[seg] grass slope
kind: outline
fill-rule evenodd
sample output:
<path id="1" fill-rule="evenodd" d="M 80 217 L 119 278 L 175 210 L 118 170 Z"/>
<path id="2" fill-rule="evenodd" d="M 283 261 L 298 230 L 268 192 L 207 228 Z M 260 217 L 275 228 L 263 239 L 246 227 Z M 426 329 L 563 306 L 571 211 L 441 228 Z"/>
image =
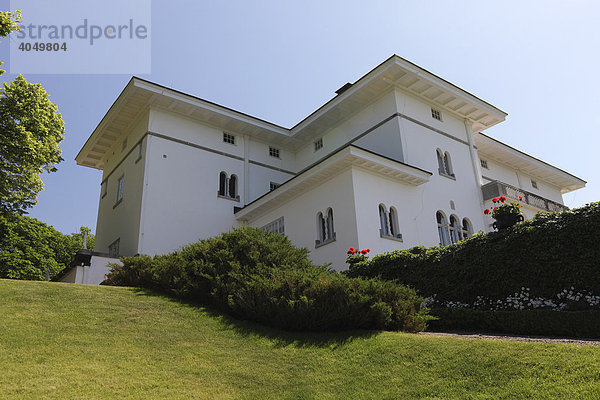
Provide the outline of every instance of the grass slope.
<path id="1" fill-rule="evenodd" d="M 598 398 L 600 391 L 600 348 L 575 346 L 430 337 L 392 332 L 350 332 L 333 334 L 290 333 L 273 330 L 223 317 L 203 308 L 127 288 L 82 286 L 67 284 L 0 280 L 0 398 L 19 399 L 45 398 L 124 399 L 254 399 L 287 398 L 291 399 L 336 398 L 350 399 L 421 398 L 493 399 L 502 398 Z"/>

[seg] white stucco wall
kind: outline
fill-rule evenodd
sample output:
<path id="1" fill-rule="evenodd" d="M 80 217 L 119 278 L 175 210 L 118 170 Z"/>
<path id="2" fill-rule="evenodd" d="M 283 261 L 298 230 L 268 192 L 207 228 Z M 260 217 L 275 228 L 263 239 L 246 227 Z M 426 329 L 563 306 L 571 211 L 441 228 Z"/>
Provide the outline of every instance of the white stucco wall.
<path id="1" fill-rule="evenodd" d="M 138 251 L 138 240 L 140 212 L 147 140 L 144 136 L 148 121 L 141 119 L 128 136 L 126 149 L 113 149 L 114 153 L 107 161 L 101 186 L 96 233 L 95 252 L 108 253 L 108 247 L 119 238 L 120 242 L 120 254 L 128 256 L 135 255 Z M 124 176 L 123 197 L 120 203 L 116 202 L 118 179 Z M 138 147 L 140 142 L 142 147 L 142 158 L 139 159 Z M 104 195 L 104 186 L 106 186 L 106 195 Z"/>
<path id="2" fill-rule="evenodd" d="M 306 192 L 302 195 L 267 213 L 263 216 L 251 222 L 251 226 L 262 227 L 279 218 L 284 217 L 285 233 L 295 246 L 309 248 L 311 261 L 318 264 L 332 263 L 332 267 L 338 270 L 346 269 L 346 253 L 349 247 L 356 247 L 358 242 L 352 178 L 352 173 L 349 169 L 326 181 Z M 325 215 L 330 206 L 333 211 L 336 241 L 318 247 L 314 244 L 318 237 L 317 224 L 317 215 L 320 211 Z"/>
<path id="3" fill-rule="evenodd" d="M 397 111 L 395 99 L 393 91 L 388 91 L 375 101 L 346 120 L 342 120 L 338 125 L 315 137 L 323 137 L 323 148 L 314 152 L 314 147 L 313 140 L 305 139 L 307 143 L 297 151 L 296 158 L 296 170 L 299 171 L 316 162 L 366 131 L 372 128 L 392 115 Z"/>
<path id="4" fill-rule="evenodd" d="M 64 276 L 60 280 L 60 282 L 93 285 L 98 285 L 105 280 L 105 276 L 110 272 L 112 268 L 108 267 L 109 262 L 123 265 L 119 259 L 94 255 L 91 257 L 90 266 L 75 266 Z"/>
<path id="5" fill-rule="evenodd" d="M 243 205 L 243 170 L 243 161 L 154 136 L 148 135 L 147 170 L 144 183 L 143 203 L 138 252 L 151 255 L 165 253 L 178 248 L 185 244 L 220 233 L 238 225 L 233 216 L 233 207 Z M 230 176 L 234 173 L 238 178 L 238 190 L 240 201 L 217 197 L 220 171 L 224 171 Z"/>

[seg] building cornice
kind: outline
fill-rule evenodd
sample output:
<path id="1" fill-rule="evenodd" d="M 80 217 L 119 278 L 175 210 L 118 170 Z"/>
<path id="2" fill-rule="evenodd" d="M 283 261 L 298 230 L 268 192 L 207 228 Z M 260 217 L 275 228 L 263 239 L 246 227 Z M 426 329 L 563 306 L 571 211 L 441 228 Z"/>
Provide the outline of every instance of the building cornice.
<path id="1" fill-rule="evenodd" d="M 417 186 L 428 182 L 432 173 L 380 155 L 353 145 L 349 145 L 318 163 L 310 167 L 284 183 L 273 191 L 267 193 L 244 207 L 235 210 L 236 220 L 251 222 L 265 214 L 332 178 L 352 167 L 357 167 L 398 182 L 413 186 Z"/>

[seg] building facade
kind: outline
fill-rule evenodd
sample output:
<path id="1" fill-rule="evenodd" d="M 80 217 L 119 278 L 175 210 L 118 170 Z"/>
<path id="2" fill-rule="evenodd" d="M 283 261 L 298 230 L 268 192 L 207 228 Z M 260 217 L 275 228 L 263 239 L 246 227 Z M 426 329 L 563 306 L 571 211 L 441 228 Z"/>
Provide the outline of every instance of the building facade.
<path id="1" fill-rule="evenodd" d="M 76 157 L 77 164 L 103 170 L 100 194 L 95 250 L 98 256 L 124 256 L 165 253 L 187 244 L 245 224 L 285 233 L 296 246 L 308 248 L 314 263 L 331 263 L 336 270 L 344 269 L 348 247 L 370 248 L 373 254 L 420 245 L 429 246 L 454 242 L 479 231 L 491 231 L 491 218 L 482 214 L 495 196 L 504 195 L 515 200 L 520 197 L 527 218 L 540 211 L 562 210 L 562 194 L 585 186 L 585 181 L 487 136 L 480 132 L 505 120 L 505 112 L 398 56 L 394 55 L 352 84 L 340 88 L 334 98 L 292 128 L 285 128 L 139 78 L 132 78 Z"/>

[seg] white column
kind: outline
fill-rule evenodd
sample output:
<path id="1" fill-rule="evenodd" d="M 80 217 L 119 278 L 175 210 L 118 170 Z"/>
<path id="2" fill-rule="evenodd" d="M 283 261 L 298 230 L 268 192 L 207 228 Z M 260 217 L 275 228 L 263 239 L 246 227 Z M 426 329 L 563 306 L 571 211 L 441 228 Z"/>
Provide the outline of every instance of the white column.
<path id="1" fill-rule="evenodd" d="M 477 191 L 480 204 L 482 211 L 484 208 L 484 201 L 482 192 L 481 188 L 483 184 L 482 173 L 481 173 L 479 157 L 475 148 L 474 143 L 472 127 L 472 123 L 469 119 L 465 119 L 464 122 L 467 137 L 469 145 L 470 153 L 475 180 L 478 185 Z"/>
<path id="2" fill-rule="evenodd" d="M 244 165 L 243 174 L 244 181 L 243 188 L 244 186 L 243 196 L 244 194 L 243 203 L 244 205 L 248 204 L 249 194 L 249 136 L 244 134 Z"/>

